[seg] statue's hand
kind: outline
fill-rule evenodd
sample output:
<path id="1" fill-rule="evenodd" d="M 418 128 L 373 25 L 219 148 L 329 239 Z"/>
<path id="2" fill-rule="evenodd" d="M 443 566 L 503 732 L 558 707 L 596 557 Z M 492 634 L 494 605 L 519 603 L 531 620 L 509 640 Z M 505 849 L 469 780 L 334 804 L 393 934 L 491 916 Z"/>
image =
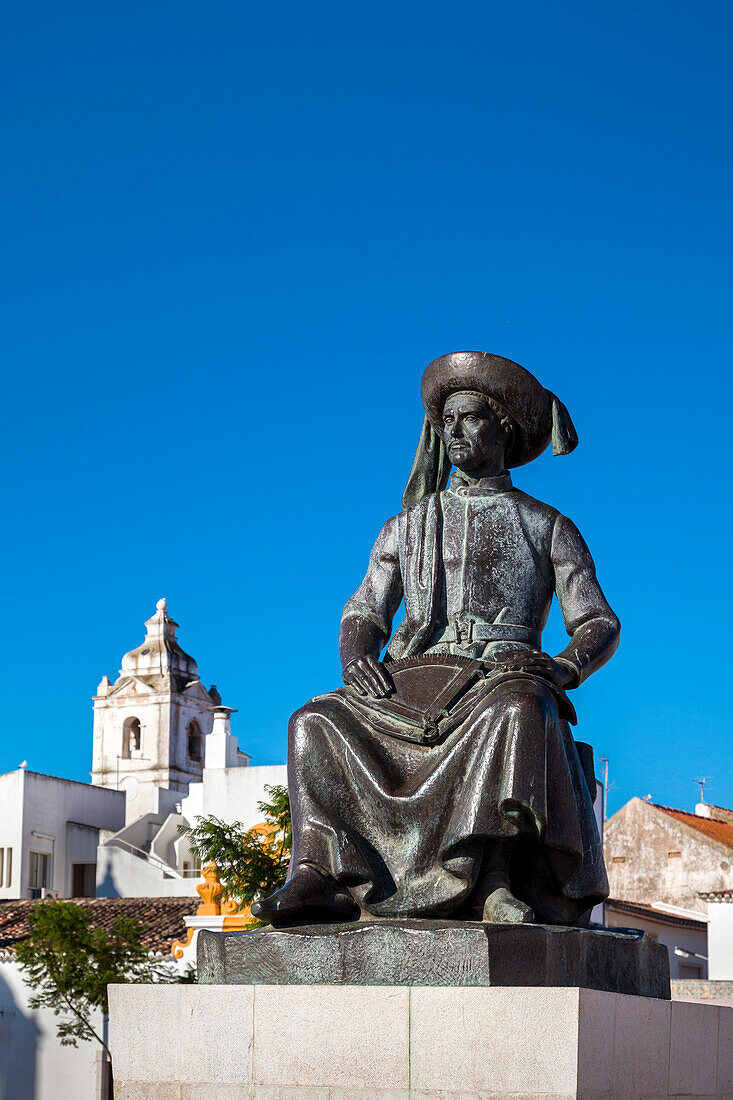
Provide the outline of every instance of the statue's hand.
<path id="1" fill-rule="evenodd" d="M 386 697 L 392 690 L 392 684 L 384 665 L 371 655 L 354 658 L 343 670 L 343 679 L 345 684 L 354 687 L 357 692 L 362 695 L 369 695 L 376 698 Z"/>
<path id="2" fill-rule="evenodd" d="M 554 660 L 551 656 L 543 652 L 523 651 L 516 651 L 502 656 L 498 662 L 501 666 L 532 674 L 533 673 L 549 679 L 559 687 L 564 689 L 574 685 L 576 677 L 575 672 L 570 665 L 563 662 Z"/>

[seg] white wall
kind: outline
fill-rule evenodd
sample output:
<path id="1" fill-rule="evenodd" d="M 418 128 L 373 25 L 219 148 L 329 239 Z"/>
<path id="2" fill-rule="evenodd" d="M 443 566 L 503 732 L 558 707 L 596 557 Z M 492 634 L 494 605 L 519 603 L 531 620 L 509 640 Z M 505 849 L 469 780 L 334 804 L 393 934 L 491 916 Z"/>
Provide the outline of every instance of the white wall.
<path id="1" fill-rule="evenodd" d="M 709 978 L 720 980 L 733 980 L 733 902 L 718 902 L 708 901 L 708 941 L 709 963 Z"/>
<path id="2" fill-rule="evenodd" d="M 269 798 L 264 786 L 284 785 L 288 782 L 286 765 L 204 769 L 203 782 L 191 784 L 189 794 L 182 798 L 178 792 L 175 799 L 180 799 L 181 814 L 148 815 L 126 826 L 117 836 L 139 848 L 149 848 L 153 855 L 165 860 L 171 868 L 181 871 L 184 859 L 192 862 L 187 843 L 178 836 L 177 825 L 185 820 L 192 826 L 198 816 L 213 814 L 228 823 L 241 822 L 248 828 L 261 822 L 264 816 L 256 804 Z M 98 897 L 194 896 L 197 877 L 178 878 L 115 843 L 112 837 L 97 848 L 96 892 Z M 160 789 L 160 796 L 168 796 L 170 792 Z"/>
<path id="3" fill-rule="evenodd" d="M 0 887 L 0 898 L 29 897 L 29 853 L 31 849 L 49 856 L 49 888 L 60 897 L 70 897 L 72 892 L 72 862 L 95 862 L 99 829 L 118 830 L 124 822 L 125 798 L 124 793 L 19 769 L 0 777 L 0 847 L 13 846 L 13 868 L 11 886 L 7 887 L 5 874 Z"/>
<path id="4" fill-rule="evenodd" d="M 153 782 L 138 782 L 132 775 L 121 781 L 120 788 L 126 794 L 126 821 L 128 825 L 133 825 L 140 817 L 150 814 L 159 814 L 164 816 L 176 809 L 185 793 L 185 788 L 175 789 L 158 786 Z"/>
<path id="5" fill-rule="evenodd" d="M 19 769 L 12 772 L 0 775 L 0 846 L 3 850 L 4 863 L 2 879 L 0 883 L 0 898 L 17 898 L 21 896 L 20 890 L 22 867 L 23 810 L 23 795 L 25 770 Z M 12 870 L 9 885 L 7 877 L 7 848 L 12 848 Z"/>
<path id="6" fill-rule="evenodd" d="M 263 821 L 263 814 L 257 807 L 257 802 L 270 800 L 264 786 L 287 785 L 287 765 L 271 765 L 213 769 L 204 769 L 202 783 L 191 783 L 188 796 L 181 800 L 181 812 L 192 825 L 197 816 L 213 814 L 227 823 L 238 821 L 248 828 Z"/>
<path id="7" fill-rule="evenodd" d="M 101 845 L 97 851 L 96 893 L 98 897 L 131 897 L 196 896 L 195 885 L 201 879 L 193 878 L 178 878 L 165 875 L 163 871 L 137 856 L 114 845 Z"/>
<path id="8" fill-rule="evenodd" d="M 50 1010 L 32 1010 L 27 1006 L 31 992 L 25 984 L 16 962 L 2 961 L 0 965 L 0 1100 L 98 1100 L 99 1043 L 81 1042 L 77 1048 L 61 1046 L 56 1037 L 57 1019 Z M 94 1027 L 102 1028 L 102 1016 L 98 1011 L 93 1018 Z"/>
<path id="9" fill-rule="evenodd" d="M 77 856 L 81 854 L 78 833 L 67 829 L 67 823 L 71 822 L 98 830 L 119 828 L 124 820 L 124 796 L 119 792 L 107 790 L 86 784 L 25 771 L 23 878 L 21 884 L 21 896 L 29 896 L 26 887 L 28 880 L 28 852 L 32 850 L 49 853 L 51 857 L 51 889 L 61 897 L 70 897 L 72 892 L 71 867 L 73 850 L 67 851 L 67 839 L 74 839 Z"/>
<path id="10" fill-rule="evenodd" d="M 22 971 L 14 959 L 2 959 L 0 963 L 0 1100 L 99 1100 L 106 1097 L 106 1069 L 102 1047 L 95 1041 L 79 1041 L 77 1047 L 62 1046 L 57 1037 L 58 1019 L 49 1009 L 31 1009 L 28 1003 L 34 992 L 25 984 Z M 169 974 L 162 980 L 173 980 L 185 971 L 185 966 L 168 957 L 158 961 L 160 968 Z M 107 1029 L 101 1011 L 95 1010 L 91 1016 L 92 1026 L 107 1041 Z"/>
<path id="11" fill-rule="evenodd" d="M 182 814 L 170 813 L 167 817 L 156 834 L 151 844 L 151 854 L 174 868 L 178 869 L 178 855 L 176 846 L 180 838 L 179 827 L 185 827 L 188 823 Z"/>

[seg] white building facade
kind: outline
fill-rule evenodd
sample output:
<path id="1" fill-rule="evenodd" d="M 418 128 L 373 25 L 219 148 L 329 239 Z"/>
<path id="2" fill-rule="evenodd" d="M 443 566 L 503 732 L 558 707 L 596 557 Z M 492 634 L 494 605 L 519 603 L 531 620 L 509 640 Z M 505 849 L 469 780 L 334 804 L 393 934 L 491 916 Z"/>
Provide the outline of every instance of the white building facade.
<path id="1" fill-rule="evenodd" d="M 731 982 L 731 993 L 733 997 L 733 889 L 707 893 L 704 897 L 707 902 L 708 926 L 709 976 L 711 980 Z"/>
<path id="2" fill-rule="evenodd" d="M 62 898 L 95 896 L 97 851 L 101 836 L 122 826 L 125 818 L 125 796 L 123 792 L 94 787 L 89 784 L 58 778 L 21 769 L 0 776 L 0 899 L 40 897 L 50 895 Z"/>

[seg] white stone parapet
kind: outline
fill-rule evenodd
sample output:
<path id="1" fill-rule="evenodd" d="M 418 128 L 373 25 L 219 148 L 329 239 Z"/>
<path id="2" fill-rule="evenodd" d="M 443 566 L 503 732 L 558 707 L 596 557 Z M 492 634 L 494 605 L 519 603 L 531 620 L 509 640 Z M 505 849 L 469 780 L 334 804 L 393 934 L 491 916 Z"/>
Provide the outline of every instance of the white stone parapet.
<path id="1" fill-rule="evenodd" d="M 733 1009 L 704 1004 L 666 1001 L 577 988 L 236 985 L 119 985 L 110 987 L 110 1042 L 113 1056 L 116 1100 L 375 1100 L 499 1100 L 536 1097 L 564 1099 L 733 1097 Z"/>

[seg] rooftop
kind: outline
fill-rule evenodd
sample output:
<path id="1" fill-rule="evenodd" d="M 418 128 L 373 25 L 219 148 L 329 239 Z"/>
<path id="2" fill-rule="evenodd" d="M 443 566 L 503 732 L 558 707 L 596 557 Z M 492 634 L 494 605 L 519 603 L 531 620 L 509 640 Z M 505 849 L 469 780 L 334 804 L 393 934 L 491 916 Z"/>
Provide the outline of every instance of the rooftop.
<path id="1" fill-rule="evenodd" d="M 97 792 L 104 789 L 97 786 L 95 786 L 88 781 L 76 780 L 52 775 L 45 773 L 39 773 L 26 767 L 20 767 L 5 773 L 0 773 L 0 779 L 10 776 L 14 776 L 19 772 L 23 772 L 27 775 L 39 780 L 48 781 L 81 787 Z M 124 797 L 124 792 L 108 789 L 108 793 L 119 796 Z"/>
<path id="2" fill-rule="evenodd" d="M 696 830 L 711 839 L 733 850 L 733 822 L 717 820 L 711 817 L 705 817 L 692 813 L 652 803 L 654 807 L 682 823 Z"/>
<path id="3" fill-rule="evenodd" d="M 699 896 L 706 901 L 733 903 L 733 888 L 714 891 L 706 891 L 700 892 Z"/>
<path id="4" fill-rule="evenodd" d="M 610 898 L 606 902 L 606 907 L 618 912 L 642 919 L 653 920 L 668 925 L 684 928 L 705 931 L 707 927 L 706 921 L 684 918 L 656 908 L 649 904 L 634 903 Z"/>
<path id="5" fill-rule="evenodd" d="M 169 955 L 173 940 L 184 938 L 186 931 L 184 917 L 195 913 L 200 903 L 199 897 L 151 897 L 147 898 L 108 898 L 74 899 L 74 903 L 90 911 L 92 927 L 110 929 L 120 916 L 137 918 L 145 928 L 142 938 L 144 944 L 153 952 Z M 30 932 L 29 917 L 35 906 L 45 904 L 40 900 L 23 899 L 0 901 L 0 954 L 14 954 L 17 944 L 28 938 Z"/>

